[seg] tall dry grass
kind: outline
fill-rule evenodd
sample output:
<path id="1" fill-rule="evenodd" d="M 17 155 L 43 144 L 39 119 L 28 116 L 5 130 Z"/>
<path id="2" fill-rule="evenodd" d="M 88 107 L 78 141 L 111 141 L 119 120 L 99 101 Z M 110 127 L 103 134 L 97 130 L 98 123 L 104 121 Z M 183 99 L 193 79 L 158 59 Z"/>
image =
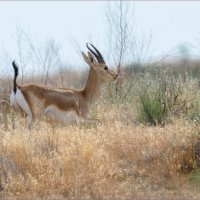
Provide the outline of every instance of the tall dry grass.
<path id="1" fill-rule="evenodd" d="M 7 102 L 9 101 L 9 94 L 12 83 L 11 79 L 1 79 L 0 83 L 5 84 L 0 89 L 0 178 L 0 199 L 96 199 L 182 199 L 200 199 L 199 190 L 198 185 L 191 182 L 189 172 L 196 168 L 196 164 L 193 151 L 193 146 L 197 139 L 200 130 L 199 124 L 189 120 L 185 117 L 172 117 L 170 123 L 166 123 L 165 127 L 156 126 L 156 127 L 149 126 L 138 123 L 138 109 L 140 108 L 138 95 L 138 91 L 142 89 L 140 80 L 144 80 L 148 83 L 148 79 L 142 76 L 132 79 L 126 79 L 123 87 L 122 98 L 115 96 L 115 88 L 109 85 L 103 88 L 103 96 L 93 107 L 90 113 L 90 116 L 100 119 L 103 124 L 97 126 L 73 125 L 65 127 L 53 124 L 47 124 L 42 121 L 35 122 L 32 129 L 28 130 L 25 125 L 25 121 L 24 117 L 15 112 Z M 67 71 L 62 73 L 62 79 L 58 73 L 48 79 L 46 84 L 61 87 L 72 87 L 79 88 L 83 85 L 86 75 L 78 74 Z M 198 95 L 197 83 L 192 80 L 184 83 L 180 98 L 182 100 L 192 97 L 191 92 Z M 191 111 L 195 117 L 199 116 L 198 111 L 199 99 L 195 98 L 197 102 L 191 102 Z M 42 77 L 33 77 L 35 82 L 42 83 Z"/>
<path id="2" fill-rule="evenodd" d="M 6 130 L 3 123 L 0 126 L 0 171 L 1 175 L 0 190 L 0 198 L 3 199 L 200 199 L 199 189 L 189 181 L 186 173 L 192 170 L 195 166 L 192 147 L 199 127 L 184 120 L 177 120 L 163 128 L 161 127 L 152 127 L 136 124 L 134 110 L 129 109 L 129 106 L 114 104 L 103 104 L 101 100 L 94 107 L 91 114 L 101 120 L 103 124 L 96 127 L 90 126 L 78 126 L 73 125 L 65 127 L 48 124 L 44 122 L 36 122 L 30 132 L 24 125 L 24 119 L 14 113 L 14 119 L 11 111 L 8 115 L 8 122 Z"/>

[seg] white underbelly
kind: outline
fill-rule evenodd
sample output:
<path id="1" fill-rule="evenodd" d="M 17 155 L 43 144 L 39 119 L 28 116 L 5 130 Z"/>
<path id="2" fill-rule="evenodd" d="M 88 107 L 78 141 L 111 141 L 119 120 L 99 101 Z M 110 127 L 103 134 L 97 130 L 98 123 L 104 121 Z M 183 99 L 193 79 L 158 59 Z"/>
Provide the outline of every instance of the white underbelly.
<path id="1" fill-rule="evenodd" d="M 47 107 L 46 108 L 44 112 L 45 116 L 51 120 L 56 121 L 58 121 L 66 124 L 74 122 L 79 123 L 80 123 L 81 119 L 77 114 L 75 111 L 63 111 L 58 108 L 55 106 L 52 105 Z"/>

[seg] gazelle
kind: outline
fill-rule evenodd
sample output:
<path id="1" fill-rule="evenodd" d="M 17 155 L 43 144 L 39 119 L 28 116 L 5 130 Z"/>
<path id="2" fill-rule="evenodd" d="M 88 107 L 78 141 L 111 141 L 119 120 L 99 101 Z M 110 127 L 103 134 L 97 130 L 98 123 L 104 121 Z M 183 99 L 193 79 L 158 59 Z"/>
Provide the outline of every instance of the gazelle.
<path id="1" fill-rule="evenodd" d="M 10 97 L 11 104 L 15 107 L 19 108 L 26 114 L 27 118 L 27 124 L 29 128 L 30 128 L 33 121 L 41 115 L 45 115 L 48 119 L 65 124 L 72 123 L 70 122 L 82 123 L 87 122 L 91 123 L 99 121 L 96 119 L 88 118 L 87 116 L 91 105 L 96 99 L 100 94 L 101 87 L 103 83 L 114 80 L 119 76 L 116 73 L 109 69 L 105 62 L 103 57 L 99 51 L 91 44 L 94 50 L 91 49 L 87 43 L 86 45 L 88 49 L 88 56 L 82 51 L 82 55 L 85 61 L 89 66 L 89 72 L 87 80 L 85 86 L 80 90 L 76 90 L 64 88 L 54 88 L 40 85 L 32 83 L 27 83 L 20 85 L 17 84 L 16 81 L 18 74 L 18 68 L 14 60 L 12 64 L 14 69 L 14 82 L 13 90 Z"/>

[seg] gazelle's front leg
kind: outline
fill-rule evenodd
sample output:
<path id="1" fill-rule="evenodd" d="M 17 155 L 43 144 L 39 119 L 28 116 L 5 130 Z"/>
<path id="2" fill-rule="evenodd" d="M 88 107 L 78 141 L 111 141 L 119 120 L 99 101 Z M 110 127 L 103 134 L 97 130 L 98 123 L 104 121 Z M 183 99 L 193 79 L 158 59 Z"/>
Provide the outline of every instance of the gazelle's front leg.
<path id="1" fill-rule="evenodd" d="M 98 125 L 99 123 L 99 125 L 103 123 L 98 119 L 92 118 L 83 118 L 81 121 L 81 123 L 91 124 L 94 125 Z"/>

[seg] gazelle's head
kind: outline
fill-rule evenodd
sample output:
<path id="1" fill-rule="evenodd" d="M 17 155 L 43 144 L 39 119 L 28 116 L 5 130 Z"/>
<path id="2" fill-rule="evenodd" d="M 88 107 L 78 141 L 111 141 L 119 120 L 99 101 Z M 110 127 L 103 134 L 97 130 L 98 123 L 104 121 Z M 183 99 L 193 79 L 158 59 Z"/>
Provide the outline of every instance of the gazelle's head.
<path id="1" fill-rule="evenodd" d="M 91 49 L 88 45 L 89 43 L 86 44 L 86 45 L 89 51 L 88 52 L 88 57 L 83 51 L 82 54 L 84 59 L 87 64 L 89 65 L 91 69 L 95 71 L 97 75 L 99 80 L 102 82 L 106 82 L 110 81 L 115 80 L 118 76 L 115 72 L 109 69 L 105 62 L 103 57 L 99 51 L 91 44 L 90 44 L 93 48 L 94 50 Z"/>

